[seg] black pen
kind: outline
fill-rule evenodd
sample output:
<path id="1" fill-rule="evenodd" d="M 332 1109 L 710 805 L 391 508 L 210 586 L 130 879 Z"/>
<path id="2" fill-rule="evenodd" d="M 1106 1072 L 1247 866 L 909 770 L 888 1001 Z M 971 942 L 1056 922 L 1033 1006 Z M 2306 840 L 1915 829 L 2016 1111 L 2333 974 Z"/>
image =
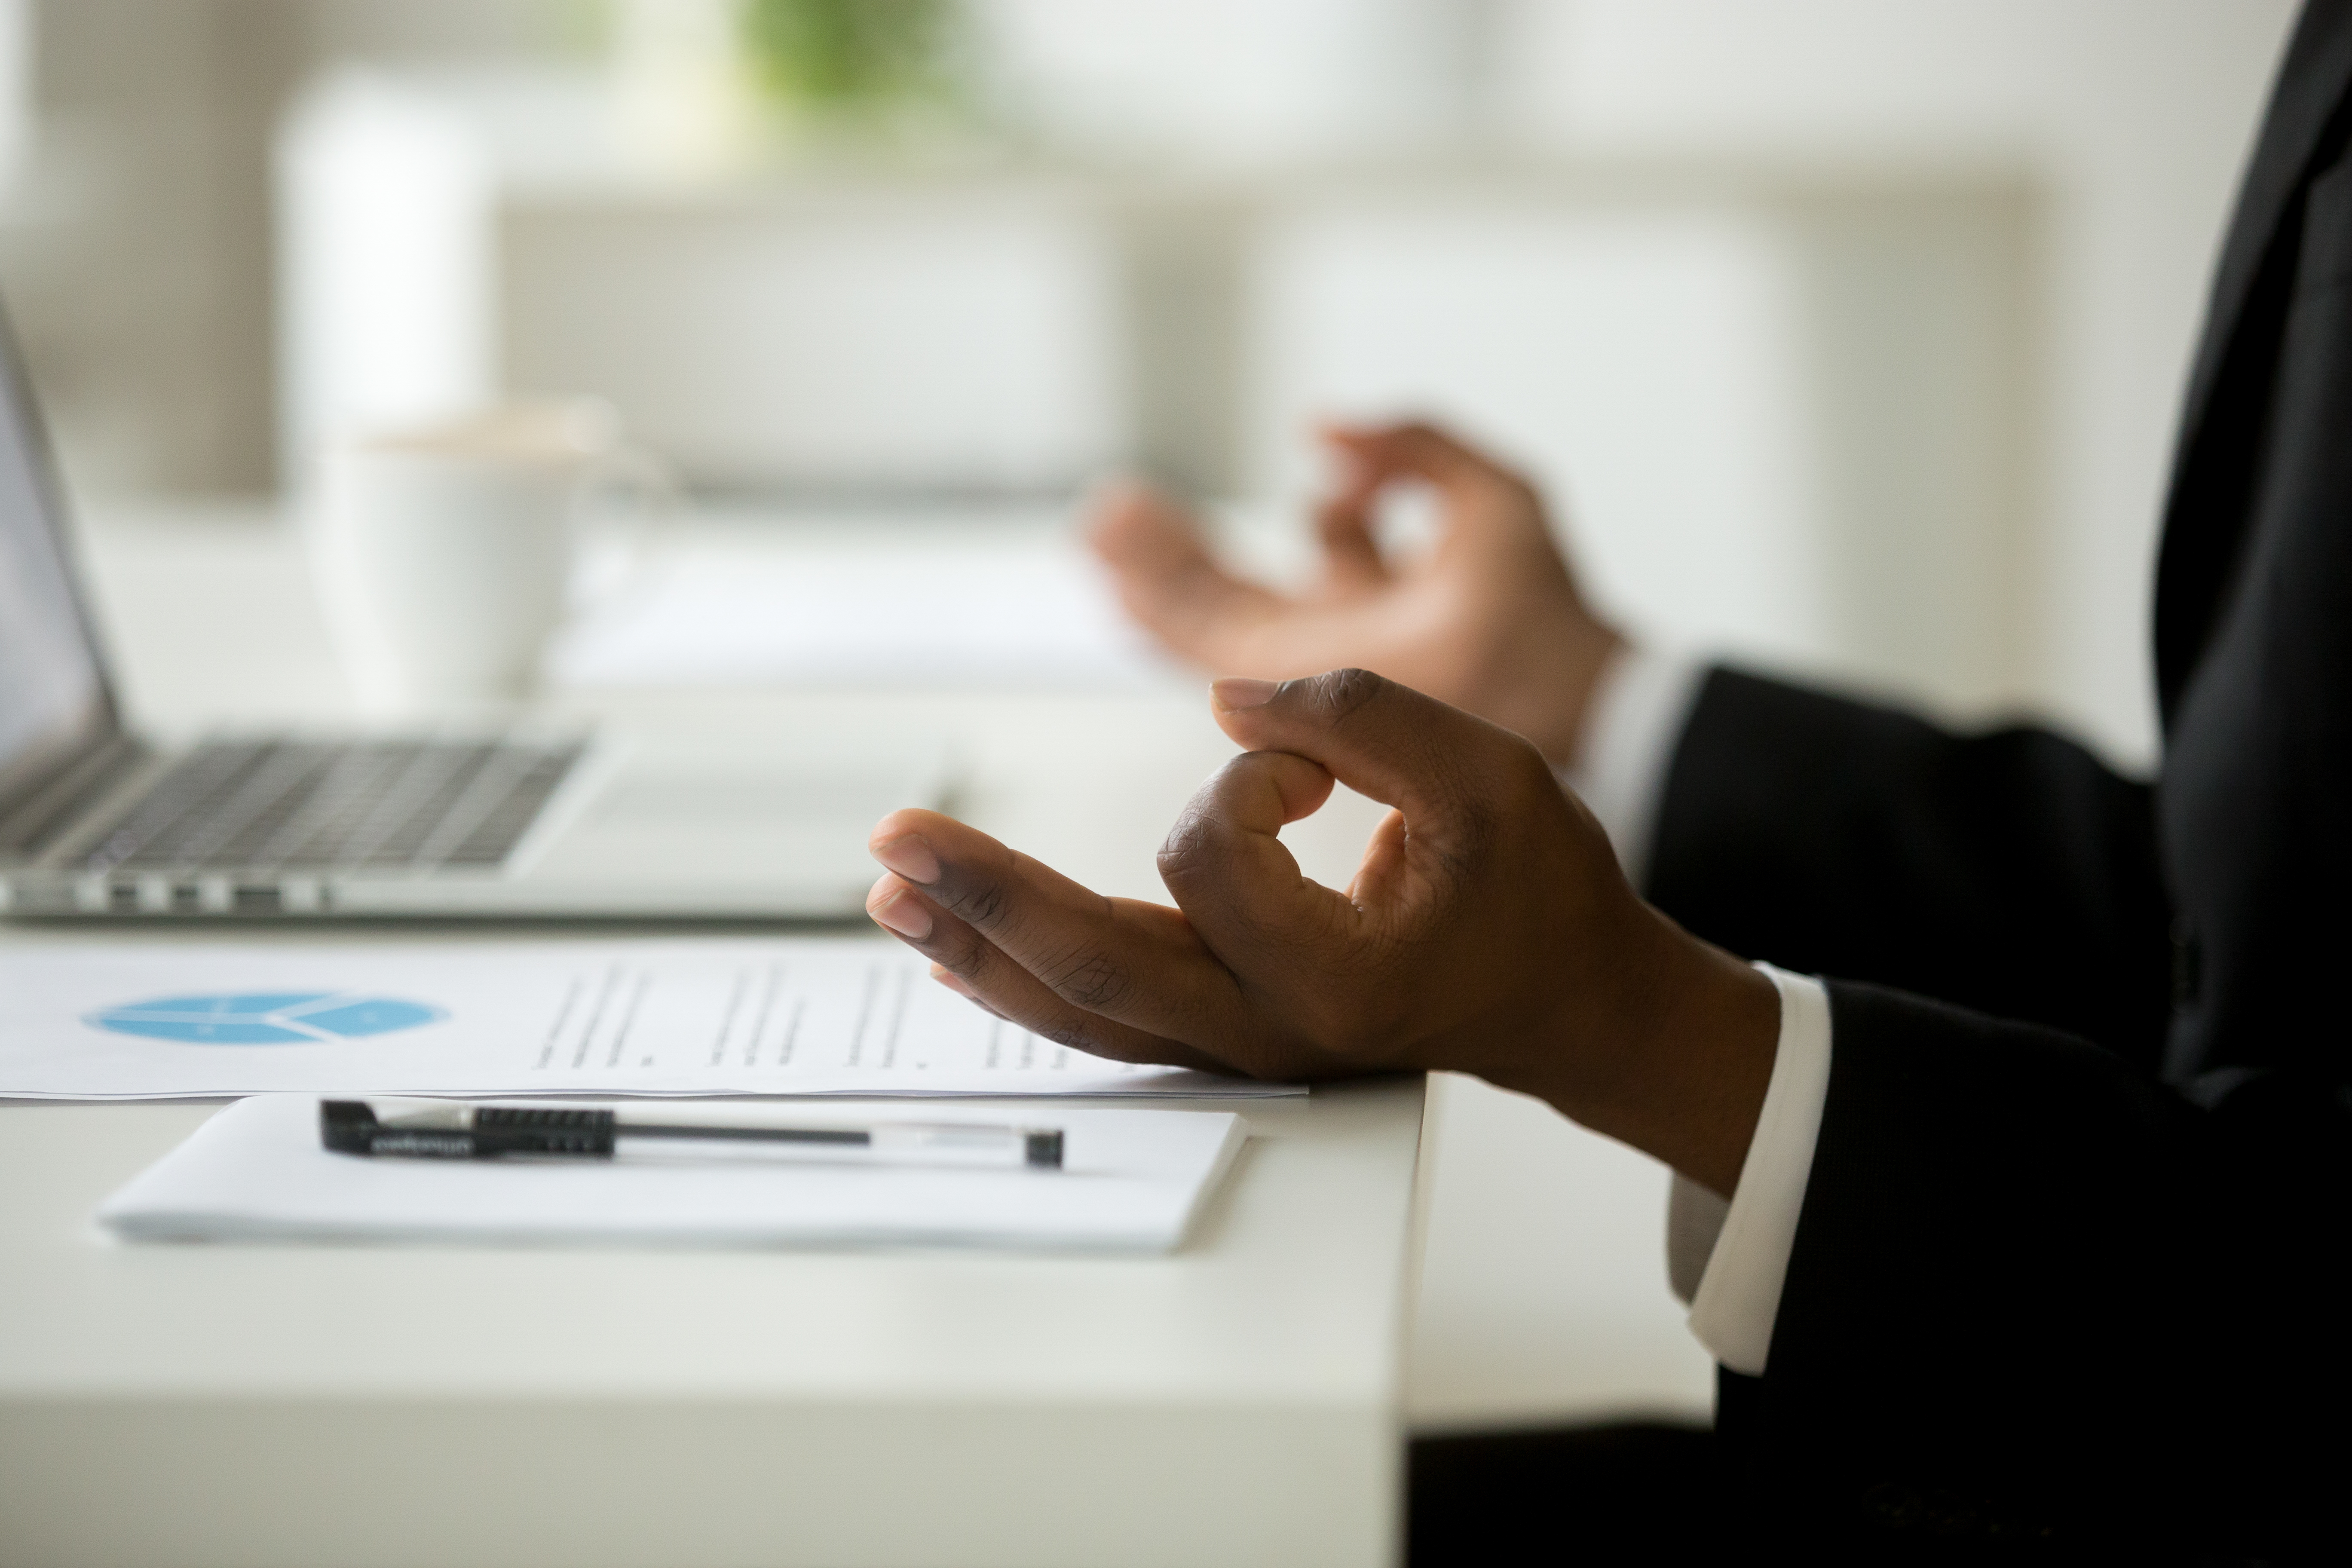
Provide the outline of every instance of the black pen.
<path id="1" fill-rule="evenodd" d="M 479 1160 L 511 1156 L 611 1159 L 623 1140 L 764 1145 L 767 1152 L 876 1163 L 1061 1169 L 1065 1137 L 1062 1130 L 1000 1124 L 902 1121 L 787 1127 L 623 1121 L 609 1109 L 478 1105 L 465 1100 L 405 1100 L 320 1101 L 321 1137 L 325 1149 L 349 1154 Z"/>

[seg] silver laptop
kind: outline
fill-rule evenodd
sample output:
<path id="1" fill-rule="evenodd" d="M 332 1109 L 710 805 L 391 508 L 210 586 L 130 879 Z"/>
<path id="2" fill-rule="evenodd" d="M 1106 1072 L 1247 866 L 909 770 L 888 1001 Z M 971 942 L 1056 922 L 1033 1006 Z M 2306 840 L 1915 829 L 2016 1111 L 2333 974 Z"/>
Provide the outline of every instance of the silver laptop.
<path id="1" fill-rule="evenodd" d="M 170 747 L 126 731 L 80 590 L 39 418 L 4 322 L 0 325 L 0 913 L 42 917 L 275 916 L 825 918 L 856 914 L 875 872 L 862 847 L 872 823 L 895 805 L 938 804 L 945 784 L 940 747 L 814 737 L 673 734 L 661 739 L 516 727 L 499 732 L 364 736 L 260 735 Z"/>

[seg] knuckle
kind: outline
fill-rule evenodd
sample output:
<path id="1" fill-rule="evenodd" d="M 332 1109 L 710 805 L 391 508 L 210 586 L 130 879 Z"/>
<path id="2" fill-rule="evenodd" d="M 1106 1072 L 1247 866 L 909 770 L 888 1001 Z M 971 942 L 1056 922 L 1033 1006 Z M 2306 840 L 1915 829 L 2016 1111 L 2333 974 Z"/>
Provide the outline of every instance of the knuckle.
<path id="1" fill-rule="evenodd" d="M 1561 792 L 1560 779 L 1533 743 L 1514 734 L 1499 763 L 1496 792 L 1514 812 L 1533 811 L 1551 803 Z"/>
<path id="2" fill-rule="evenodd" d="M 1184 878 L 1204 868 L 1213 859 L 1218 835 L 1213 817 L 1198 797 L 1188 805 L 1171 829 L 1156 857 L 1156 865 L 1163 881 Z M 1213 792 L 1234 765 L 1229 763 L 1202 792 L 1204 795 Z"/>
<path id="3" fill-rule="evenodd" d="M 1379 698 L 1390 685 L 1385 679 L 1367 669 L 1349 666 L 1299 681 L 1303 697 L 1315 716 L 1334 726 L 1341 724 Z"/>
<path id="4" fill-rule="evenodd" d="M 988 883 L 976 888 L 964 902 L 963 912 L 971 922 L 984 928 L 999 925 L 1003 921 L 1008 899 L 1001 884 Z"/>
<path id="5" fill-rule="evenodd" d="M 924 889 L 943 908 L 976 928 L 996 936 L 1015 932 L 1024 922 L 1024 910 L 1033 908 L 1034 899 L 1030 894 L 1037 868 L 1023 855 L 999 847 L 995 854 L 956 864 L 943 864 L 940 880 Z"/>
<path id="6" fill-rule="evenodd" d="M 1052 991 L 1075 1005 L 1097 1011 L 1117 1006 L 1133 989 L 1129 975 L 1107 952 L 1093 947 L 1078 947 L 1071 950 L 1039 969 L 1039 976 Z"/>
<path id="7" fill-rule="evenodd" d="M 950 928 L 927 947 L 926 955 L 950 972 L 967 981 L 979 980 L 990 970 L 992 950 L 968 930 L 957 931 Z"/>
<path id="8" fill-rule="evenodd" d="M 932 896 L 947 910 L 972 926 L 985 931 L 1003 925 L 1009 900 L 1003 884 L 992 879 L 945 879 L 932 889 Z"/>

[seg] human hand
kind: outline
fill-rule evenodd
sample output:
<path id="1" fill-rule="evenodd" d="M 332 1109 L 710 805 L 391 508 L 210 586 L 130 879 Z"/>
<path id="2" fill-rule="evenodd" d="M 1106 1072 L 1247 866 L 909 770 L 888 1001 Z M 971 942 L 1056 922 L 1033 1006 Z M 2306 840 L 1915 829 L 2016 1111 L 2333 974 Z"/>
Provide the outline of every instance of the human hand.
<path id="1" fill-rule="evenodd" d="M 1622 639 L 1589 610 L 1550 533 L 1540 500 L 1521 478 L 1428 426 L 1328 426 L 1319 435 L 1342 465 L 1341 482 L 1317 510 L 1324 577 L 1312 592 L 1292 598 L 1233 577 L 1212 558 L 1195 524 L 1166 497 L 1140 485 L 1119 486 L 1098 501 L 1089 534 L 1129 612 L 1171 652 L 1214 673 L 1297 677 L 1343 665 L 1362 666 L 1528 737 L 1553 764 L 1570 763 L 1595 681 Z M 1383 558 L 1371 534 L 1372 508 L 1381 492 L 1413 479 L 1435 488 L 1444 533 L 1425 557 L 1402 562 Z"/>
<path id="2" fill-rule="evenodd" d="M 1099 896 L 950 817 L 920 809 L 892 813 L 875 830 L 870 847 L 887 868 L 866 903 L 875 920 L 934 961 L 933 975 L 1001 1016 L 1053 1040 L 1114 1059 L 1169 1063 L 1281 1080 L 1403 1070 L 1457 1069 L 1540 1096 L 1585 1124 L 1650 1152 L 1720 1193 L 1731 1192 L 1768 1083 L 1778 1035 L 1778 995 L 1763 975 L 1685 933 L 1633 893 L 1598 826 L 1521 736 L 1362 670 L 1281 683 L 1229 679 L 1213 689 L 1217 722 L 1245 749 L 1196 794 L 1160 852 L 1160 870 L 1177 907 Z M 1276 835 L 1325 802 L 1337 780 L 1391 807 L 1345 894 L 1307 880 Z"/>

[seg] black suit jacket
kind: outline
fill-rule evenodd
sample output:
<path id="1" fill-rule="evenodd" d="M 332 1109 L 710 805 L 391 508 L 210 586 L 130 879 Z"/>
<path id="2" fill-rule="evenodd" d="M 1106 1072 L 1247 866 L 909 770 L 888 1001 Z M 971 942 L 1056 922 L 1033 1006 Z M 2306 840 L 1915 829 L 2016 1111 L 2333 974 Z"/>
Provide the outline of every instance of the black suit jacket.
<path id="1" fill-rule="evenodd" d="M 1718 1427 L 1760 1480 L 1759 1498 L 1864 1554 L 2082 1552 L 2103 1542 L 2137 1552 L 2352 1560 L 2352 1458 L 2345 1436 L 2352 1208 L 2352 0 L 2314 0 L 2297 26 L 2227 240 L 2189 388 L 2158 575 L 2156 640 L 2166 757 L 2153 787 L 2116 776 L 2068 741 L 2026 728 L 1957 737 L 1900 714 L 1719 670 L 1704 686 L 1672 765 L 1653 847 L 1650 897 L 1691 929 L 1741 953 L 1829 976 L 1834 1034 L 1829 1098 L 1764 1378 L 1725 1377 Z"/>

